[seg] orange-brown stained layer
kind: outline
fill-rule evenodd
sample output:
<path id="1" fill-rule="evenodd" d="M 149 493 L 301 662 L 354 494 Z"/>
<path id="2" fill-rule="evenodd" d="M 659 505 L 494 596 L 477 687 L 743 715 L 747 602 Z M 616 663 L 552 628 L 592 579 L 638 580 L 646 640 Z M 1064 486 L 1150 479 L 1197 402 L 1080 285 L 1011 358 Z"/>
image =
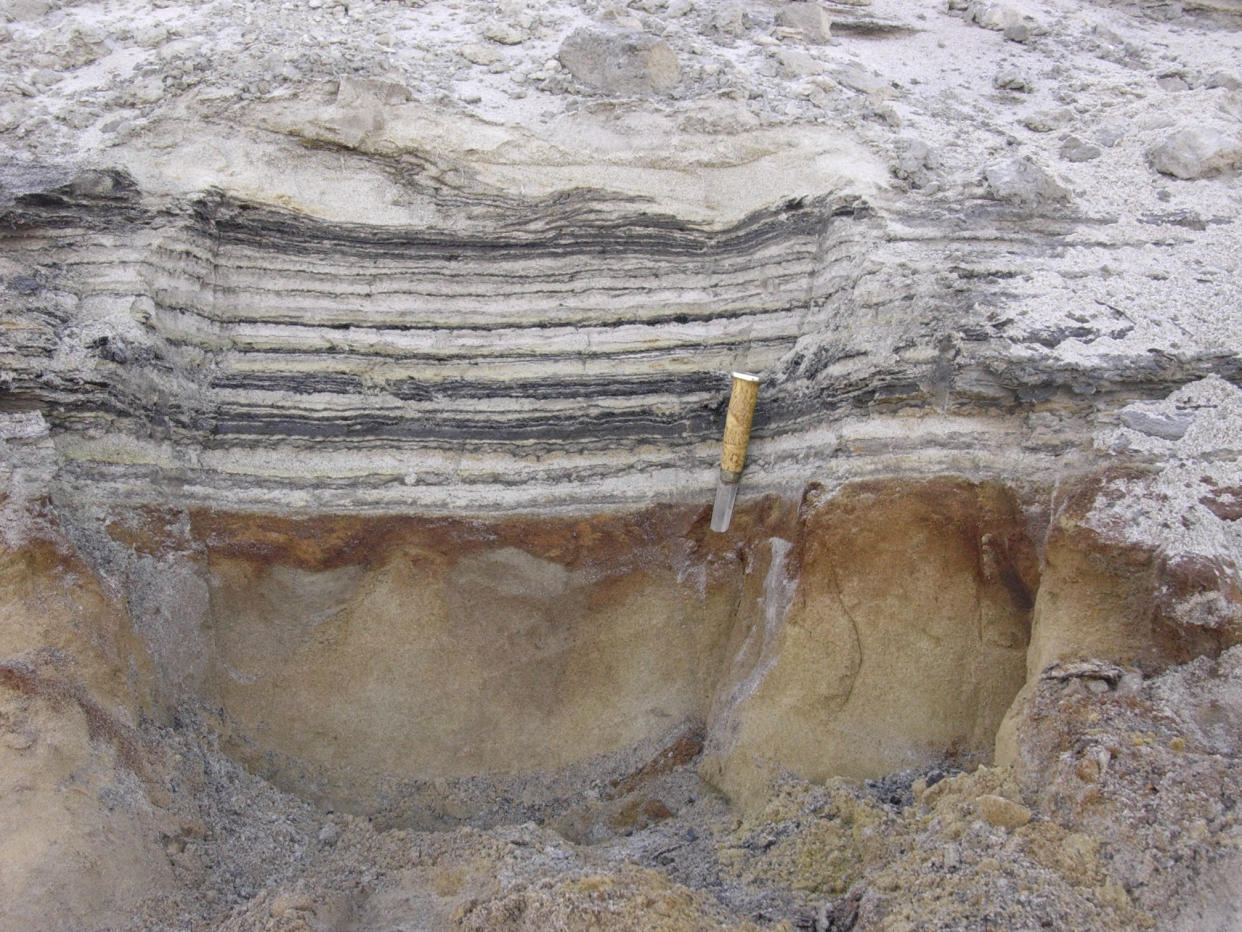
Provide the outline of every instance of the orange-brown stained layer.
<path id="1" fill-rule="evenodd" d="M 187 549 L 189 545 L 187 513 L 183 510 L 148 505 L 126 510 L 122 516 L 114 516 L 106 525 L 107 532 L 111 538 L 137 552 L 151 556 L 156 556 L 170 551 Z"/>
<path id="2" fill-rule="evenodd" d="M 877 479 L 852 482 L 824 499 L 822 486 L 810 484 L 800 505 L 793 563 L 798 566 L 817 565 L 828 557 L 828 551 L 841 544 L 834 534 L 825 533 L 829 524 L 838 527 L 886 527 L 894 531 L 916 511 L 921 522 L 934 527 L 936 535 L 955 542 L 963 552 L 977 551 L 983 541 L 987 548 L 976 565 L 976 581 L 997 578 L 1006 588 L 1018 609 L 1030 609 L 1039 581 L 1038 559 L 1016 497 L 1008 487 L 998 482 L 978 483 L 957 477 L 941 477 L 929 479 Z"/>
<path id="3" fill-rule="evenodd" d="M 28 664 L 35 673 L 54 672 L 62 683 L 109 706 L 115 713 L 137 715 L 139 711 L 159 715 L 152 687 L 153 670 L 146 649 L 134 631 L 126 602 L 58 530 L 52 520 L 32 522 L 26 540 L 12 549 L 0 544 L 0 657 L 8 664 L 18 663 L 8 675 Z"/>
<path id="4" fill-rule="evenodd" d="M 107 531 L 114 540 L 145 554 L 203 548 L 210 554 L 243 558 L 261 564 L 280 564 L 311 571 L 382 562 L 395 549 L 414 541 L 428 550 L 461 555 L 488 549 L 513 546 L 571 569 L 632 562 L 633 554 L 662 548 L 681 540 L 695 557 L 708 560 L 730 556 L 750 542 L 792 534 L 796 508 L 791 501 L 767 495 L 739 507 L 730 534 L 724 535 L 709 532 L 710 506 L 660 505 L 633 512 L 601 514 L 581 517 L 516 517 L 491 520 L 409 515 L 380 516 L 342 515 L 287 516 L 203 509 L 185 511 L 148 507 L 134 510 L 109 522 Z"/>

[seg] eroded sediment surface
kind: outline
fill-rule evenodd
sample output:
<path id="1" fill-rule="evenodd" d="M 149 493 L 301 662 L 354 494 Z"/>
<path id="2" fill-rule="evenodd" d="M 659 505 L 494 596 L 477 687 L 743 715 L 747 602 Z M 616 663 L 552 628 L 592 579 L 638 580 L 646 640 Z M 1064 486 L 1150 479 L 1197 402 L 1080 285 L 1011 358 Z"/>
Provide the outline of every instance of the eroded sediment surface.
<path id="1" fill-rule="evenodd" d="M 1240 738 L 1242 307 L 1242 9 L 1235 3 L 764 2 L 319 3 L 81 4 L 13 0 L 0 38 L 0 401 L 0 786 L 2 928 L 847 928 L 1235 927 Z M 707 529 L 730 368 L 764 375 L 739 509 L 727 535 Z"/>

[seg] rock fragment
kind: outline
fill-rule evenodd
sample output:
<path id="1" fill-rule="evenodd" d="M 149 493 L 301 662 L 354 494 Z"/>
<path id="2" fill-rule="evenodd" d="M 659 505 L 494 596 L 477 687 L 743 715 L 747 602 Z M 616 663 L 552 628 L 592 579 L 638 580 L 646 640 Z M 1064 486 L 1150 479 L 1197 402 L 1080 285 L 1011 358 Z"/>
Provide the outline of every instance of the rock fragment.
<path id="1" fill-rule="evenodd" d="M 1131 408 L 1121 411 L 1120 420 L 1126 427 L 1157 438 L 1169 440 L 1180 440 L 1185 434 L 1193 421 L 1190 412 L 1165 413 L 1149 412 Z"/>
<path id="2" fill-rule="evenodd" d="M 1004 69 L 998 73 L 994 79 L 994 86 L 999 89 L 1010 90 L 1023 93 L 1030 93 L 1033 89 L 1033 84 L 1027 76 L 1015 69 Z"/>
<path id="3" fill-rule="evenodd" d="M 1158 86 L 1162 89 L 1171 92 L 1182 92 L 1189 89 L 1190 85 L 1181 74 L 1173 73 L 1160 76 L 1157 80 Z"/>
<path id="4" fill-rule="evenodd" d="M 1070 195 L 1052 176 L 1028 157 L 1018 157 L 988 166 L 984 172 L 986 184 L 990 194 L 995 199 L 1032 207 L 1066 202 Z"/>
<path id="5" fill-rule="evenodd" d="M 1242 166 L 1242 135 L 1223 131 L 1211 126 L 1195 126 L 1178 130 L 1165 140 L 1148 150 L 1148 160 L 1157 172 L 1184 179 L 1198 179 L 1232 170 Z"/>
<path id="6" fill-rule="evenodd" d="M 1033 132 L 1044 133 L 1053 131 L 1067 125 L 1072 118 L 1072 112 L 1065 108 L 1059 109 L 1047 109 L 1036 111 L 1026 115 L 1021 119 L 1022 125 Z"/>
<path id="7" fill-rule="evenodd" d="M 874 99 L 882 99 L 894 96 L 894 89 L 891 84 L 878 75 L 868 71 L 859 65 L 848 64 L 833 71 L 832 76 L 840 85 L 868 96 Z"/>
<path id="8" fill-rule="evenodd" d="M 1120 140 L 1126 136 L 1127 130 L 1125 126 L 1120 124 L 1108 124 L 1099 128 L 1095 134 L 1096 141 L 1102 146 L 1111 148 L 1117 144 Z"/>
<path id="9" fill-rule="evenodd" d="M 1035 33 L 1031 25 L 1023 21 L 1010 23 L 1003 28 L 1003 34 L 1008 40 L 1024 44 L 1028 42 Z"/>
<path id="10" fill-rule="evenodd" d="M 21 22 L 32 22 L 42 17 L 52 9 L 52 4 L 46 0 L 14 0 L 8 3 L 4 12 L 4 18 L 10 21 Z"/>
<path id="11" fill-rule="evenodd" d="M 493 22 L 486 25 L 483 30 L 484 38 L 503 45 L 519 45 L 530 36 L 525 30 L 511 24 L 499 22 Z"/>
<path id="12" fill-rule="evenodd" d="M 1022 827 L 1030 822 L 1033 813 L 1027 807 L 998 795 L 984 794 L 976 798 L 976 807 L 980 815 L 988 822 L 994 826 L 1010 830 Z"/>
<path id="13" fill-rule="evenodd" d="M 946 844 L 942 853 L 942 863 L 945 870 L 950 871 L 957 871 L 961 866 L 962 860 L 960 847 L 955 844 Z"/>
<path id="14" fill-rule="evenodd" d="M 1025 43 L 1035 36 L 1046 34 L 1048 29 L 1016 5 L 1004 3 L 973 2 L 966 5 L 965 10 L 967 19 L 986 29 L 1002 32 L 1006 38 L 1019 43 Z"/>
<path id="15" fill-rule="evenodd" d="M 1203 86 L 1209 89 L 1218 89 L 1223 88 L 1229 90 L 1237 90 L 1242 89 L 1242 80 L 1235 74 L 1223 70 L 1219 70 L 1214 72 L 1205 79 Z"/>
<path id="16" fill-rule="evenodd" d="M 1116 665 L 1105 661 L 1093 660 L 1063 661 L 1049 665 L 1040 675 L 1042 681 L 1055 681 L 1063 684 L 1076 680 L 1102 681 L 1109 689 L 1115 688 L 1124 676 L 1124 671 Z"/>
<path id="17" fill-rule="evenodd" d="M 336 102 L 340 107 L 351 107 L 369 104 L 391 105 L 408 102 L 412 96 L 408 87 L 395 82 L 377 79 L 369 79 L 350 77 L 342 77 L 339 81 Z"/>
<path id="18" fill-rule="evenodd" d="M 807 41 L 816 44 L 826 43 L 830 37 L 831 21 L 825 9 L 815 0 L 794 0 L 782 8 L 778 15 L 778 21 L 781 25 L 801 31 Z"/>
<path id="19" fill-rule="evenodd" d="M 19 275 L 12 278 L 7 282 L 7 289 L 18 294 L 27 295 L 38 293 L 41 289 L 40 283 L 36 277 L 28 275 Z"/>
<path id="20" fill-rule="evenodd" d="M 681 76 L 676 55 L 667 43 L 640 32 L 582 27 L 569 35 L 562 44 L 557 56 L 561 64 L 579 81 L 607 94 L 627 96 L 641 96 L 670 93 L 677 85 Z"/>
<path id="21" fill-rule="evenodd" d="M 334 105 L 320 113 L 315 120 L 315 125 L 337 142 L 350 148 L 358 148 L 366 137 L 382 130 L 387 123 L 386 109 L 409 101 L 412 97 L 408 88 L 395 82 L 376 79 L 364 79 L 347 76 L 340 78 Z"/>
<path id="22" fill-rule="evenodd" d="M 74 176 L 60 191 L 75 199 L 124 198 L 136 193 L 137 187 L 132 177 L 122 171 L 89 169 Z"/>
<path id="23" fill-rule="evenodd" d="M 799 78 L 821 73 L 824 69 L 822 63 L 806 52 L 795 48 L 778 48 L 773 51 L 773 56 L 781 67 L 782 73 L 792 78 Z"/>
<path id="24" fill-rule="evenodd" d="M 712 20 L 712 26 L 717 32 L 734 37 L 740 37 L 746 34 L 749 23 L 749 17 L 745 7 L 740 3 L 735 2 L 727 4 L 718 10 Z"/>
<path id="25" fill-rule="evenodd" d="M 930 172 L 939 167 L 940 160 L 937 154 L 926 142 L 917 139 L 899 140 L 899 154 L 893 170 L 896 177 L 907 181 L 915 188 L 924 187 L 930 179 Z"/>
<path id="26" fill-rule="evenodd" d="M 504 57 L 502 53 L 492 46 L 480 43 L 464 45 L 460 50 L 462 57 L 474 64 L 486 67 L 500 62 Z"/>
<path id="27" fill-rule="evenodd" d="M 1078 163 L 1094 160 L 1102 154 L 1103 150 L 1072 135 L 1065 139 L 1059 151 L 1060 157 L 1067 161 Z"/>

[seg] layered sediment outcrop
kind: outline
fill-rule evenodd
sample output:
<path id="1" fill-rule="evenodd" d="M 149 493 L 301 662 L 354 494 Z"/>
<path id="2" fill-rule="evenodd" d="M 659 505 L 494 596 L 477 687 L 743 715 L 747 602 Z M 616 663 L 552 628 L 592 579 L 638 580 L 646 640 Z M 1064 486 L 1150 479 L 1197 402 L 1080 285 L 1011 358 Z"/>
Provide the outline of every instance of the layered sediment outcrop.
<path id="1" fill-rule="evenodd" d="M 1092 254 L 1142 248 L 1129 231 L 1097 241 L 1100 220 L 1057 208 L 1050 217 L 978 201 L 961 218 L 876 211 L 876 199 L 845 195 L 790 198 L 718 230 L 671 216 L 639 214 L 580 193 L 549 201 L 453 203 L 471 222 L 468 229 L 330 222 L 217 194 L 170 202 L 144 195 L 124 173 L 92 172 L 44 193 L 22 195 L 7 211 L 6 255 L 11 266 L 8 407 L 42 412 L 57 437 L 61 482 L 74 482 L 76 494 L 148 503 L 151 479 L 186 504 L 345 510 L 595 509 L 701 496 L 710 483 L 723 370 L 739 366 L 769 373 L 753 451 L 752 487 L 793 494 L 808 481 L 900 472 L 1053 477 L 1089 465 L 1093 424 L 1113 422 L 1120 408 L 1211 374 L 1237 378 L 1226 297 L 1212 275 L 1194 286 L 1222 315 L 1208 333 L 1145 297 L 1123 312 L 1068 292 Z M 1045 276 L 1015 271 L 1015 255 L 1045 257 Z"/>
<path id="2" fill-rule="evenodd" d="M 1237 644 L 1242 643 L 1239 259 L 1242 19 L 1232 4 L 766 3 L 309 4 L 90 7 L 25 0 L 6 9 L 0 53 L 15 75 L 0 90 L 0 785 L 22 804 L 3 813 L 2 927 L 305 928 L 799 927 L 1173 925 L 1229 929 L 1240 908 L 1227 878 L 1237 861 Z M 763 373 L 748 469 L 731 531 L 707 528 L 729 369 Z"/>

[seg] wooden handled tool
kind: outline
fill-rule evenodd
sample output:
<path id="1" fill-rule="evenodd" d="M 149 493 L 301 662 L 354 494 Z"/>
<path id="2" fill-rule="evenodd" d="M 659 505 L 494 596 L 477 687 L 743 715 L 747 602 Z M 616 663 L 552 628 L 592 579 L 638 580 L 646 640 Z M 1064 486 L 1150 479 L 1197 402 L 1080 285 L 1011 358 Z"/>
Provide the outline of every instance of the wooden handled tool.
<path id="1" fill-rule="evenodd" d="M 723 438 L 721 465 L 711 523 L 711 530 L 718 532 L 726 531 L 730 524 L 738 487 L 743 470 L 760 380 L 758 376 L 741 372 L 732 372 L 732 389 Z"/>

